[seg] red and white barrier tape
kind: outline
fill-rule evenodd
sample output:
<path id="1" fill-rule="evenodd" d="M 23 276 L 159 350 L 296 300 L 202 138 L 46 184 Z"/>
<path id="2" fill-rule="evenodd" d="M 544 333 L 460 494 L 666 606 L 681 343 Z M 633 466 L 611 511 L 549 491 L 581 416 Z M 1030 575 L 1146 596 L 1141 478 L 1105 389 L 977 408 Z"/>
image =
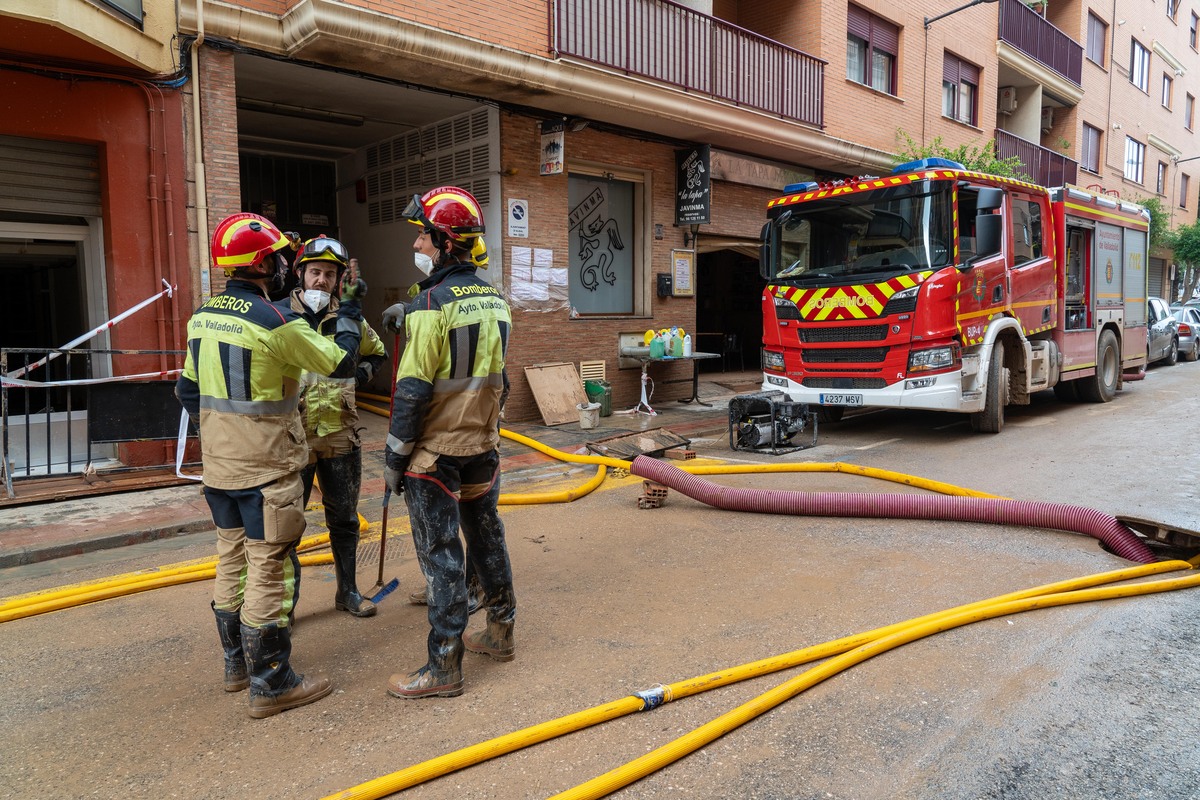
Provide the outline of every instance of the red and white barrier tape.
<path id="1" fill-rule="evenodd" d="M 152 296 L 59 348 L 44 358 L 32 364 L 13 371 L 3 376 L 6 383 L 12 383 L 13 379 L 18 378 L 60 356 L 65 351 L 93 338 L 100 333 L 106 331 L 133 314 L 157 300 L 163 296 L 172 297 L 174 289 L 165 279 L 161 281 L 165 287 L 163 291 Z M 47 383 L 38 385 L 55 385 Z"/>

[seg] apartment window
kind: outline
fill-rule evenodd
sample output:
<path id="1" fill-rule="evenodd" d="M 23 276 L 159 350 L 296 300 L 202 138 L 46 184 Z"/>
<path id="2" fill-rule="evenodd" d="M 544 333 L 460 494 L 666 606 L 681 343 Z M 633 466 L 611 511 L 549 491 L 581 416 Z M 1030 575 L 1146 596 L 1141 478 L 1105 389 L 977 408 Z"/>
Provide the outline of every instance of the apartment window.
<path id="1" fill-rule="evenodd" d="M 943 71 L 943 115 L 969 125 L 977 125 L 979 85 L 979 68 L 949 53 L 945 53 Z"/>
<path id="2" fill-rule="evenodd" d="M 1163 74 L 1162 89 L 1162 99 L 1161 101 L 1164 108 L 1171 109 L 1171 103 L 1173 84 L 1173 80 L 1171 76 L 1165 73 Z"/>
<path id="3" fill-rule="evenodd" d="M 1189 130 L 1193 129 L 1193 120 L 1195 101 L 1195 97 L 1189 93 L 1185 97 L 1185 106 L 1184 110 L 1185 124 L 1185 128 Z"/>
<path id="4" fill-rule="evenodd" d="M 142 0 L 98 0 L 100 4 L 113 9 L 126 18 L 140 26 L 143 24 L 145 14 Z"/>
<path id="5" fill-rule="evenodd" d="M 847 27 L 847 78 L 875 89 L 893 95 L 897 95 L 897 63 L 899 27 L 853 5 L 849 5 Z"/>
<path id="6" fill-rule="evenodd" d="M 1099 175 L 1101 144 L 1101 130 L 1084 122 L 1081 146 L 1081 159 L 1080 166 L 1083 170 Z"/>
<path id="7" fill-rule="evenodd" d="M 1143 184 L 1144 174 L 1145 144 L 1127 136 L 1125 147 L 1124 178 L 1139 184 Z"/>
<path id="8" fill-rule="evenodd" d="M 590 170 L 576 167 L 568 174 L 568 293 L 571 306 L 584 316 L 635 315 L 645 313 L 643 293 L 638 289 L 644 283 L 645 201 L 647 194 L 644 176 L 615 168 Z"/>
<path id="9" fill-rule="evenodd" d="M 1178 9 L 1178 0 L 1167 0 L 1166 5 L 1166 12 L 1168 17 L 1173 21 L 1175 21 Z"/>
<path id="10" fill-rule="evenodd" d="M 1180 187 L 1179 204 L 1180 208 L 1187 208 L 1187 199 L 1189 192 L 1189 176 L 1185 174 L 1180 174 Z"/>
<path id="11" fill-rule="evenodd" d="M 1200 25 L 1200 17 L 1193 11 L 1190 16 L 1189 35 L 1189 43 L 1192 49 L 1196 51 L 1198 44 L 1197 35 L 1198 25 Z"/>
<path id="12" fill-rule="evenodd" d="M 1088 20 L 1086 55 L 1088 59 L 1103 67 L 1104 62 L 1107 34 L 1107 24 L 1094 14 L 1089 11 Z"/>
<path id="13" fill-rule="evenodd" d="M 1149 93 L 1149 51 L 1135 40 L 1131 40 L 1130 81 L 1144 92 Z"/>
<path id="14" fill-rule="evenodd" d="M 1159 161 L 1158 164 L 1158 168 L 1156 184 L 1156 193 L 1162 195 L 1166 193 L 1167 169 L 1167 163 Z"/>

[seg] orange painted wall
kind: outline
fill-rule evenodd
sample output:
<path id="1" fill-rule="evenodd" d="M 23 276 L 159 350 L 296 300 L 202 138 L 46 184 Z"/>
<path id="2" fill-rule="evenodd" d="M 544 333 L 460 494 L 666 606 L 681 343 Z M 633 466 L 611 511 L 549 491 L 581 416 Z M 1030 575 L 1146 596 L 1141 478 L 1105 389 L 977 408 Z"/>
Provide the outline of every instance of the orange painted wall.
<path id="1" fill-rule="evenodd" d="M 113 347 L 123 349 L 175 349 L 183 347 L 183 323 L 190 312 L 190 270 L 187 250 L 186 189 L 180 101 L 176 91 L 141 88 L 125 81 L 67 80 L 4 71 L 0 76 L 0 95 L 5 98 L 5 113 L 0 116 L 0 133 L 32 138 L 88 143 L 98 146 L 98 168 L 104 212 L 104 253 L 109 313 L 115 315 L 162 289 L 162 277 L 179 285 L 177 296 L 139 312 L 112 330 Z M 113 366 L 118 373 L 157 369 L 157 357 L 127 357 Z M 165 196 L 169 187 L 174 200 L 169 206 Z M 151 174 L 157 185 L 152 190 Z"/>

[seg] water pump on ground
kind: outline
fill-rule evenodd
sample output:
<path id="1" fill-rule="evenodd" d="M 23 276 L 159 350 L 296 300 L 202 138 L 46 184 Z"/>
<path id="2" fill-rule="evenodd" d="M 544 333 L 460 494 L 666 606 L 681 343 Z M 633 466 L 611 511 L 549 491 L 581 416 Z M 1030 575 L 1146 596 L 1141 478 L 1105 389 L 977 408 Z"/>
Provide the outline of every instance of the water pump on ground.
<path id="1" fill-rule="evenodd" d="M 793 402 L 790 396 L 781 391 L 773 391 L 736 396 L 729 401 L 729 436 L 731 449 L 765 452 L 775 455 L 792 452 L 814 446 L 817 440 L 817 418 L 807 403 Z M 811 431 L 811 442 L 798 443 L 795 438 L 806 431 Z"/>

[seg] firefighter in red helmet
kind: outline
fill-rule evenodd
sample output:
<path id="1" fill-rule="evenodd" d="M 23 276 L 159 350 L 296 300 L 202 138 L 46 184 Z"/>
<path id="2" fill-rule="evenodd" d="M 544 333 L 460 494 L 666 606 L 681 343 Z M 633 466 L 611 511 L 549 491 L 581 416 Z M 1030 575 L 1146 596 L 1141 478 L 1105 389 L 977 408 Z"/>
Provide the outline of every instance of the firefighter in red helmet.
<path id="1" fill-rule="evenodd" d="M 398 697 L 456 696 L 463 692 L 462 660 L 464 648 L 506 662 L 515 656 L 513 633 L 516 608 L 504 527 L 496 509 L 499 492 L 499 415 L 509 387 L 504 362 L 511 329 L 511 312 L 502 294 L 475 273 L 487 260 L 482 212 L 476 198 L 459 187 L 439 187 L 411 200 L 404 217 L 421 228 L 413 247 L 418 268 L 425 274 L 403 320 L 408 342 L 399 365 L 386 452 L 385 480 L 392 492 L 405 494 L 416 552 L 426 581 L 429 624 L 427 663 L 415 671 L 391 676 L 387 691 Z M 484 630 L 463 636 L 469 619 L 466 560 L 480 584 L 488 621 Z"/>
<path id="2" fill-rule="evenodd" d="M 334 339 L 323 337 L 285 304 L 271 304 L 268 293 L 281 287 L 289 265 L 279 251 L 290 243 L 271 221 L 256 214 L 242 213 L 229 216 L 216 227 L 211 245 L 212 260 L 229 278 L 225 291 L 204 302 L 190 319 L 184 368 L 175 388 L 178 397 L 199 429 L 203 463 L 204 493 L 218 531 L 218 561 L 212 606 L 225 659 L 225 690 L 233 693 L 249 686 L 249 716 L 260 719 L 320 699 L 333 690 L 329 678 L 295 674 L 290 665 L 290 629 L 301 578 L 294 549 L 305 528 L 300 472 L 307 462 L 304 434 L 296 408 L 301 371 L 353 378 L 360 344 L 361 301 L 367 287 L 359 280 L 343 294 Z"/>

